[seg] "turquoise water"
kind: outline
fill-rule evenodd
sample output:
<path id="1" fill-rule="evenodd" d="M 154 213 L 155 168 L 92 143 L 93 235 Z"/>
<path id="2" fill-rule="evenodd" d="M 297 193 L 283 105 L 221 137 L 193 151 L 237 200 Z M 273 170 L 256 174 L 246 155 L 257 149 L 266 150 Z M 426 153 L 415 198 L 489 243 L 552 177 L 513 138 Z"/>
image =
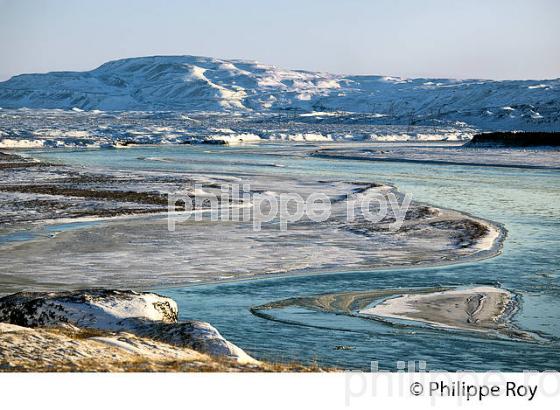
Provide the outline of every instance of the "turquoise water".
<path id="1" fill-rule="evenodd" d="M 348 368 L 368 369 L 372 360 L 379 361 L 381 367 L 395 370 L 397 360 L 426 360 L 429 369 L 454 370 L 506 370 L 510 371 L 560 369 L 560 176 L 559 171 L 469 166 L 317 159 L 301 155 L 310 147 L 264 145 L 256 147 L 212 147 L 202 146 L 146 147 L 121 150 L 53 151 L 32 155 L 68 163 L 128 170 L 155 169 L 174 172 L 216 173 L 221 174 L 266 173 L 325 179 L 376 181 L 394 184 L 403 192 L 411 193 L 414 199 L 471 213 L 503 224 L 508 232 L 502 255 L 488 260 L 444 267 L 363 272 L 343 272 L 332 274 L 285 277 L 158 290 L 178 300 L 182 317 L 208 321 L 217 327 L 224 336 L 258 358 L 287 361 L 311 361 Z M 540 344 L 480 338 L 426 329 L 396 328 L 368 320 L 301 309 L 285 309 L 272 313 L 279 319 L 298 323 L 290 324 L 258 318 L 250 313 L 249 307 L 289 297 L 346 291 L 401 287 L 481 284 L 499 284 L 521 295 L 521 309 L 515 320 L 521 328 L 542 333 L 550 342 Z M 336 345 L 351 345 L 353 350 L 335 350 Z"/>
<path id="2" fill-rule="evenodd" d="M 101 224 L 101 221 L 95 221 L 91 221 L 60 223 L 55 223 L 47 225 L 36 226 L 7 233 L 0 234 L 0 244 L 12 242 L 20 242 L 32 240 L 40 237 L 55 236 L 61 232 L 79 229 L 89 228 Z"/>

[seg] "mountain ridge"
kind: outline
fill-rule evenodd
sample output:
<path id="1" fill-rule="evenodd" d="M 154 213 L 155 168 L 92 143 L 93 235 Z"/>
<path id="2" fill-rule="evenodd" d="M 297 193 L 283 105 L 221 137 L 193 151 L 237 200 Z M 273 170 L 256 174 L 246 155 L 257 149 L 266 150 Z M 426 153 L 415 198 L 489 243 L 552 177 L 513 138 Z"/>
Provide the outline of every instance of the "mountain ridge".
<path id="1" fill-rule="evenodd" d="M 560 128 L 560 79 L 546 80 L 504 80 L 407 78 L 373 75 L 349 75 L 284 69 L 250 60 L 234 59 L 230 60 L 199 56 L 151 56 L 129 58 L 109 61 L 92 70 L 79 72 L 63 71 L 40 74 L 20 74 L 0 83 L 0 108 L 35 108 L 122 111 L 201 111 L 264 112 L 345 112 L 374 114 L 393 124 L 440 122 L 444 123 L 463 122 L 484 129 L 523 129 L 552 130 Z"/>

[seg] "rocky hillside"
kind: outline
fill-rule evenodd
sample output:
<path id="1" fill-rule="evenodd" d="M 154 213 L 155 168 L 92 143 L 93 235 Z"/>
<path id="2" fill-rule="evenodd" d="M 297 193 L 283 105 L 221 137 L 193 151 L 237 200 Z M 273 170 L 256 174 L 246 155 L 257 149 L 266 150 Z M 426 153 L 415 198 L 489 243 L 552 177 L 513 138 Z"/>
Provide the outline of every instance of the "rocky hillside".
<path id="1" fill-rule="evenodd" d="M 300 366 L 275 365 L 259 362 L 222 337 L 218 331 L 208 323 L 196 321 L 177 321 L 177 304 L 171 299 L 151 293 L 139 293 L 131 291 L 97 290 L 81 290 L 83 291 L 42 293 L 36 292 L 23 292 L 0 298 L 0 371 L 289 371 L 298 370 L 302 371 L 319 370 Z"/>

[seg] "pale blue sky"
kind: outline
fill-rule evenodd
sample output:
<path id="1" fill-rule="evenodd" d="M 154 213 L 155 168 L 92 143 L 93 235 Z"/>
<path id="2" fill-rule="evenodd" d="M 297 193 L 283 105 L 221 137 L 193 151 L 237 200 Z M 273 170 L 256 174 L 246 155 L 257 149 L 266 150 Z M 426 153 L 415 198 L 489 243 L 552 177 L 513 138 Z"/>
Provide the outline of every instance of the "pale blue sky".
<path id="1" fill-rule="evenodd" d="M 89 70 L 108 60 L 145 55 L 188 54 L 218 57 L 251 59 L 287 68 L 355 74 L 376 74 L 415 77 L 495 78 L 499 79 L 560 78 L 560 1 L 554 0 L 301 0 L 266 1 L 262 0 L 206 1 L 128 1 L 0 0 L 0 81 L 18 73 L 60 70 Z"/>

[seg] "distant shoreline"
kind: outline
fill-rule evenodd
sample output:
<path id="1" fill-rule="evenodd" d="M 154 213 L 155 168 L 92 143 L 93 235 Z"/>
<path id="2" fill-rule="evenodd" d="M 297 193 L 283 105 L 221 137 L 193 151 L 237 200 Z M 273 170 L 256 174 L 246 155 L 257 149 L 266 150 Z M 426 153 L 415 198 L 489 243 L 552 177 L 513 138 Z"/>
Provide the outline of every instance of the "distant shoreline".
<path id="1" fill-rule="evenodd" d="M 544 148 L 549 147 L 553 148 L 560 147 L 560 132 L 491 132 L 487 133 L 476 134 L 470 141 L 465 144 L 465 147 L 505 148 Z"/>

